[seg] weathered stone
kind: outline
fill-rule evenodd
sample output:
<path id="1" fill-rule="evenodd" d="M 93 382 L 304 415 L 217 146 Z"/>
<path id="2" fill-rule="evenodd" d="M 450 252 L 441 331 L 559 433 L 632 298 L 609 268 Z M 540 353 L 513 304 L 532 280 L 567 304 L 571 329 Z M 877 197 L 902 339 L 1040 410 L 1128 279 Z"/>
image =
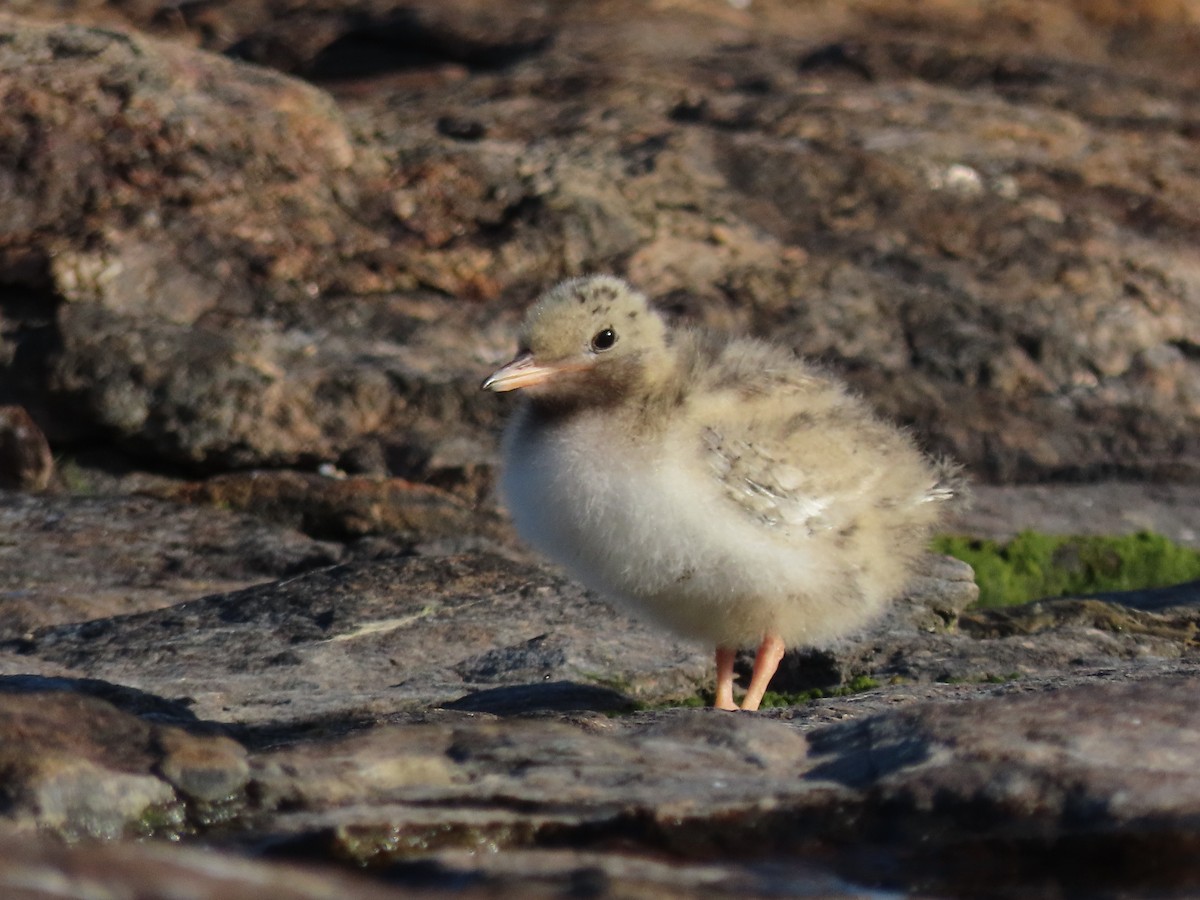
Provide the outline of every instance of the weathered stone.
<path id="1" fill-rule="evenodd" d="M 248 516 L 217 510 L 202 510 L 141 496 L 74 496 L 34 497 L 0 490 L 0 599 L 4 613 L 0 636 L 18 637 L 44 625 L 104 618 L 173 605 L 184 599 L 235 588 L 335 563 L 345 553 L 341 546 L 313 540 L 286 528 L 269 527 Z"/>
<path id="2" fill-rule="evenodd" d="M 258 802 L 266 808 L 310 811 L 349 806 L 370 798 L 369 803 L 386 804 L 391 796 L 442 789 L 460 779 L 447 755 L 450 732 L 433 728 L 400 727 L 378 729 L 340 741 L 307 744 L 256 756 L 252 775 Z"/>
<path id="3" fill-rule="evenodd" d="M 603 267 L 629 273 L 668 307 L 711 326 L 765 333 L 835 365 L 889 414 L 915 426 L 933 449 L 951 452 L 988 480 L 1127 474 L 1195 480 L 1200 374 L 1193 337 L 1200 329 L 1195 273 L 1187 253 L 1199 203 L 1190 167 L 1195 99 L 1187 44 L 1196 22 L 1167 24 L 1157 6 L 1108 21 L 1073 5 L 1048 18 L 940 4 L 938 16 L 863 0 L 871 14 L 855 17 L 831 6 L 761 3 L 742 11 L 697 1 L 650 12 L 634 0 L 500 12 L 470 0 L 392 6 L 350 0 L 284 16 L 268 4 L 206 9 L 198 18 L 102 5 L 74 9 L 82 21 L 131 22 L 322 78 L 364 65 L 352 81 L 328 81 L 337 99 L 281 75 L 129 32 L 8 19 L 0 65 L 7 74 L 9 172 L 0 175 L 7 219 L 0 274 L 9 285 L 0 363 L 53 440 L 108 442 L 210 473 L 231 466 L 332 463 L 373 436 L 432 460 L 448 445 L 477 446 L 501 408 L 474 395 L 478 376 L 511 350 L 511 322 L 532 293 L 560 276 Z M 478 448 L 462 461 L 467 470 L 492 460 Z"/>
<path id="4" fill-rule="evenodd" d="M 188 696 L 201 716 L 219 718 L 232 707 L 242 722 L 296 723 L 330 716 L 375 718 L 386 710 L 459 702 L 460 708 L 505 711 L 516 701 L 505 691 L 462 701 L 464 694 L 501 688 L 532 690 L 520 701 L 547 708 L 620 708 L 632 701 L 659 703 L 689 696 L 711 681 L 711 648 L 686 645 L 585 595 L 578 587 L 537 567 L 493 555 L 470 554 L 453 557 L 414 557 L 355 562 L 224 595 L 215 595 L 134 616 L 37 629 L 6 646 L 20 658 L 157 692 Z M 1123 594 L 1102 599 L 1046 601 L 1017 609 L 959 615 L 975 593 L 967 566 L 931 557 L 932 567 L 875 627 L 824 648 L 796 650 L 786 658 L 776 688 L 789 692 L 848 683 L 855 678 L 984 681 L 1042 674 L 1080 659 L 1175 658 L 1187 652 L 1195 629 L 1196 597 L 1176 592 L 1169 608 L 1138 596 L 1130 599 L 1142 609 L 1122 605 Z"/>
<path id="5" fill-rule="evenodd" d="M 237 792 L 246 783 L 245 761 L 227 749 L 220 738 L 194 737 L 169 726 L 154 726 L 99 699 L 71 691 L 69 683 L 59 682 L 56 690 L 36 690 L 37 685 L 0 679 L 0 768 L 5 772 L 4 817 L 17 829 L 39 829 L 69 836 L 113 837 L 182 826 L 184 813 L 181 798 L 156 769 L 161 764 L 191 789 L 200 784 L 194 763 L 197 757 L 208 759 L 209 774 L 241 767 L 241 782 L 227 774 L 217 780 L 234 787 L 221 798 Z"/>
<path id="6" fill-rule="evenodd" d="M 338 194 L 355 190 L 350 174 L 369 150 L 357 149 L 328 96 L 294 80 L 128 32 L 68 26 L 42 26 L 5 16 L 0 70 L 6 74 L 6 105 L 29 113 L 20 121 L 10 119 L 0 138 L 15 153 L 0 183 L 5 202 L 6 258 L 41 274 L 40 288 L 70 302 L 123 315 L 139 314 L 179 325 L 195 325 L 211 312 L 250 307 L 256 271 L 301 284 L 314 274 L 322 256 L 364 239 L 363 231 L 335 207 Z M 281 217 L 288 208 L 314 216 L 302 231 L 284 230 Z M 212 213 L 236 211 L 238 227 L 218 232 Z M 255 108 L 255 116 L 236 116 L 238 109 Z"/>
<path id="7" fill-rule="evenodd" d="M 0 406 L 0 488 L 39 491 L 48 487 L 54 473 L 54 462 L 45 436 L 22 406 Z"/>
<path id="8" fill-rule="evenodd" d="M 486 713 L 500 716 L 511 715 L 524 715 L 535 712 L 568 712 L 586 710 L 598 710 L 608 712 L 630 712 L 637 706 L 628 695 L 614 689 L 598 685 L 584 685 L 563 681 L 509 686 L 479 690 L 443 705 L 448 709 Z"/>
<path id="9" fill-rule="evenodd" d="M 206 504 L 248 512 L 265 519 L 287 525 L 317 537 L 338 540 L 351 540 L 369 535 L 386 536 L 389 541 L 408 548 L 454 538 L 479 540 L 506 534 L 495 516 L 490 516 L 443 490 L 397 478 L 337 477 L 291 471 L 254 471 L 216 476 L 202 482 L 167 486 L 157 492 L 176 501 Z"/>
<path id="10" fill-rule="evenodd" d="M 1124 642 L 1135 642 L 1139 650 L 1147 655 L 1166 656 L 1184 652 L 1200 630 L 1200 581 L 1165 588 L 1099 595 L 1092 598 L 1060 598 L 1037 601 L 1019 606 L 976 610 L 962 616 L 959 623 L 964 631 L 978 638 L 1002 638 L 1037 634 L 1052 630 L 1085 629 L 1101 634 L 1121 635 Z"/>
<path id="11" fill-rule="evenodd" d="M 971 508 L 961 513 L 950 529 L 969 535 L 998 540 L 1010 540 L 1021 530 L 1030 529 L 1054 534 L 1111 535 L 1150 531 L 1160 534 L 1179 544 L 1200 548 L 1200 486 L 1184 484 L 1118 482 L 1107 481 L 1095 484 L 975 485 Z"/>
<path id="12" fill-rule="evenodd" d="M 157 773 L 184 796 L 194 801 L 213 803 L 230 800 L 243 791 L 249 779 L 249 767 L 244 749 L 234 741 L 221 736 L 211 736 L 200 739 L 176 729 L 160 729 L 156 735 L 157 747 L 163 755 L 157 766 Z"/>
<path id="13" fill-rule="evenodd" d="M 199 900 L 260 900 L 265 896 L 286 900 L 316 900 L 336 896 L 368 900 L 397 900 L 398 891 L 347 873 L 305 867 L 263 863 L 230 855 L 154 842 L 89 843 L 67 844 L 44 837 L 0 834 L 0 893 L 14 900 L 46 900 L 53 897 L 175 897 L 186 884 L 187 896 Z"/>
<path id="14" fill-rule="evenodd" d="M 353 434 L 375 429 L 388 409 L 386 378 L 367 369 L 303 376 L 303 361 L 316 336 L 286 334 L 249 316 L 279 314 L 290 301 L 329 289 L 333 258 L 362 252 L 378 242 L 345 207 L 381 167 L 369 148 L 353 146 L 348 127 L 328 97 L 302 83 L 127 32 L 66 26 L 45 27 L 5 17 L 0 23 L 5 108 L 24 113 L 6 118 L 0 136 L 9 164 L 0 175 L 2 249 L 0 267 L 23 287 L 2 310 L 14 318 L 27 365 L 19 375 L 51 436 L 79 441 L 107 433 L 179 462 L 319 456 L 331 452 L 321 433 L 349 426 Z M 58 339 L 42 344 L 27 340 L 33 322 L 49 322 Z M 324 393 L 341 411 L 310 401 Z"/>
<path id="15" fill-rule="evenodd" d="M 890 605 L 883 621 L 873 630 L 891 632 L 905 626 L 923 631 L 943 631 L 954 627 L 963 611 L 978 599 L 979 592 L 973 571 L 969 565 L 954 558 L 937 554 L 927 554 L 924 567 L 916 573 L 903 595 Z"/>
<path id="16" fill-rule="evenodd" d="M 0 647 L 0 672 L 74 675 L 54 680 L 10 676 L 0 680 L 44 709 L 97 707 L 105 712 L 58 719 L 24 743 L 3 741 L 20 759 L 54 762 L 12 782 L 30 785 L 13 815 L 63 832 L 204 831 L 219 821 L 226 838 L 257 847 L 265 834 L 276 855 L 349 860 L 384 868 L 399 885 L 477 885 L 520 894 L 512 873 L 521 865 L 549 892 L 568 889 L 583 866 L 617 890 L 627 879 L 670 897 L 684 885 L 704 884 L 734 893 L 816 883 L 851 896 L 863 877 L 855 848 L 865 834 L 893 860 L 870 883 L 897 886 L 928 875 L 928 857 L 967 842 L 1000 869 L 1025 859 L 1028 842 L 1065 841 L 1080 855 L 1117 841 L 1154 842 L 1160 885 L 1180 876 L 1174 861 L 1187 843 L 1188 785 L 1153 830 L 1139 816 L 1109 816 L 1096 827 L 1062 816 L 1060 774 L 1089 779 L 1089 804 L 1137 786 L 1116 768 L 1052 755 L 1015 721 L 1048 704 L 1065 724 L 1077 713 L 1101 723 L 1087 733 L 1095 751 L 1137 756 L 1140 738 L 1120 724 L 1125 706 L 1154 707 L 1160 686 L 1179 741 L 1191 740 L 1179 698 L 1194 688 L 1195 597 L 1177 590 L 1166 600 L 1062 600 L 1008 613 L 1009 628 L 954 627 L 911 597 L 886 624 L 837 650 L 849 674 L 872 674 L 885 685 L 860 694 L 751 715 L 683 709 L 610 717 L 635 698 L 661 703 L 694 691 L 711 680 L 710 648 L 689 648 L 615 613 L 541 567 L 476 554 L 357 562 L 132 616 L 47 628 Z M 935 610 L 956 609 L 969 588 L 957 566 L 932 559 L 924 592 Z M 1022 753 L 1020 815 L 1005 806 L 1016 782 L 987 786 L 1013 753 Z M 830 871 L 806 850 L 815 840 L 843 845 Z M 679 869 L 639 869 L 638 853 L 675 860 Z M 789 860 L 763 874 L 744 855 Z M 221 722 L 250 752 L 224 736 L 196 734 Z M 1001 798 L 976 823 L 980 793 Z M 1016 745 L 986 750 L 1008 728 Z M 1163 725 L 1149 737 L 1172 753 Z M 1137 697 L 1122 692 L 1121 679 L 1139 683 Z M 997 731 L 971 731 L 981 714 Z M 1045 740 L 1076 733 L 1061 724 Z"/>
<path id="17" fill-rule="evenodd" d="M 1184 896 L 1196 883 L 1190 860 L 1199 839 L 1195 821 L 1200 785 L 1192 762 L 1200 736 L 1193 697 L 1198 684 L 1193 676 L 1119 684 L 1093 684 L 1049 693 L 1024 693 L 979 703 L 922 706 L 810 734 L 814 766 L 805 777 L 827 779 L 865 791 L 871 811 L 854 825 L 862 837 L 903 832 L 919 821 L 922 832 L 980 859 L 972 867 L 944 866 L 944 853 L 919 852 L 914 861 L 927 871 L 940 867 L 939 879 L 955 894 L 1002 869 L 1013 853 L 1027 852 L 1034 860 L 1043 848 L 1054 855 L 1047 868 L 1086 892 L 1119 878 L 1138 892 L 1166 891 L 1170 896 Z"/>
<path id="18" fill-rule="evenodd" d="M 780 721 L 708 711 L 677 710 L 618 719 L 435 720 L 338 742 L 323 755 L 266 754 L 261 772 L 267 796 L 276 772 L 310 772 L 314 785 L 343 767 L 341 752 L 353 747 L 362 766 L 385 764 L 402 770 L 431 753 L 443 761 L 437 779 L 381 779 L 378 785 L 337 782 L 350 790 L 333 810 L 302 802 L 276 820 L 287 840 L 377 865 L 438 859 L 443 882 L 506 871 L 531 850 L 567 845 L 591 854 L 604 869 L 614 865 L 610 841 L 713 867 L 733 881 L 743 855 L 771 859 L 799 878 L 805 877 L 806 849 L 816 837 L 848 846 L 840 874 L 895 888 L 915 870 L 933 884 L 954 885 L 959 894 L 983 885 L 956 866 L 944 867 L 944 854 L 968 848 L 988 870 L 999 869 L 1050 841 L 1056 854 L 1024 877 L 1054 880 L 1105 849 L 1130 841 L 1149 857 L 1129 875 L 1120 876 L 1122 858 L 1101 865 L 1084 883 L 1117 877 L 1125 883 L 1172 885 L 1186 878 L 1200 788 L 1190 763 L 1200 728 L 1190 696 L 1197 686 L 1194 666 L 1189 676 L 1054 688 L 1044 685 L 994 687 L 974 692 L 973 702 L 912 703 L 845 724 L 803 729 L 806 711 L 788 710 Z M 864 873 L 853 845 L 866 843 L 873 854 L 896 854 L 885 869 Z"/>
<path id="19" fill-rule="evenodd" d="M 3 646 L 19 655 L 0 671 L 34 658 L 170 697 L 184 696 L 201 717 L 261 725 L 287 726 L 332 717 L 350 723 L 455 700 L 473 689 L 525 683 L 531 673 L 528 645 L 547 633 L 560 648 L 545 659 L 537 677 L 616 685 L 633 698 L 654 699 L 692 695 L 711 667 L 709 648 L 695 648 L 614 611 L 544 569 L 485 554 L 450 557 L 410 557 L 341 565 L 267 585 L 182 603 L 154 612 L 43 629 Z"/>

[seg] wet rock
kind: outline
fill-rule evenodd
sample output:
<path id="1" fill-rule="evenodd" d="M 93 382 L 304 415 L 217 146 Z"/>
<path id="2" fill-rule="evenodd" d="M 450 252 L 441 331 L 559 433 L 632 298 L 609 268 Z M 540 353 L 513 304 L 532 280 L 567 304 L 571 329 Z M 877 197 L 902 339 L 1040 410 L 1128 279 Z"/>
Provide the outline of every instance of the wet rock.
<path id="1" fill-rule="evenodd" d="M 69 681 L 43 686 L 0 678 L 0 742 L 5 783 L 4 819 L 17 830 L 41 830 L 71 837 L 89 836 L 110 838 L 159 831 L 176 831 L 186 826 L 186 801 L 231 800 L 243 791 L 249 773 L 243 749 L 224 737 L 191 735 L 173 726 L 157 725 L 120 710 L 105 701 L 73 690 Z"/>

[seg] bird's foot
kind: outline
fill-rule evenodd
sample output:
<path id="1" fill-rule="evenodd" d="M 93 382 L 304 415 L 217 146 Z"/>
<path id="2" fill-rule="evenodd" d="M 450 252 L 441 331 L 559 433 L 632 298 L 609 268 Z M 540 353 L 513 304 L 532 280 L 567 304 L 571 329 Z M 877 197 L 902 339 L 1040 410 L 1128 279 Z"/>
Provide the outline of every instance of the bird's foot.
<path id="1" fill-rule="evenodd" d="M 754 711 L 759 708 L 768 686 L 784 655 L 786 648 L 782 639 L 774 635 L 766 635 L 757 651 L 750 685 L 740 707 L 733 698 L 734 663 L 737 651 L 728 647 L 718 647 L 716 651 L 717 683 L 713 706 L 718 709 Z"/>
<path id="2" fill-rule="evenodd" d="M 749 687 L 740 708 L 751 712 L 758 709 L 769 684 L 783 658 L 786 648 L 782 639 L 774 635 L 766 635 L 761 643 L 756 654 L 754 667 Z"/>
<path id="3" fill-rule="evenodd" d="M 713 704 L 714 708 L 726 710 L 737 710 L 741 708 L 734 702 L 733 695 L 734 663 L 736 655 L 736 650 L 728 647 L 717 647 L 716 654 L 717 682 L 715 699 Z"/>

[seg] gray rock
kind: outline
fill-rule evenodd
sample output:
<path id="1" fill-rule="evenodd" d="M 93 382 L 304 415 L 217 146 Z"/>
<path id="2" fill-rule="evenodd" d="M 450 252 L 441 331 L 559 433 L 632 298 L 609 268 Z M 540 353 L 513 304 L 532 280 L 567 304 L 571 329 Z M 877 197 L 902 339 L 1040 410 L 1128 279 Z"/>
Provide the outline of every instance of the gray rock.
<path id="1" fill-rule="evenodd" d="M 442 489 L 397 478 L 348 476 L 336 470 L 329 475 L 291 471 L 252 470 L 216 476 L 200 482 L 174 483 L 155 487 L 154 494 L 180 502 L 239 510 L 270 521 L 286 525 L 315 537 L 345 541 L 369 537 L 384 539 L 399 550 L 427 549 L 434 543 L 443 548 L 457 539 L 478 545 L 491 539 L 494 545 L 511 538 L 510 530 L 501 523 L 498 516 Z"/>
<path id="2" fill-rule="evenodd" d="M 979 485 L 974 488 L 971 508 L 962 513 L 952 527 L 962 533 L 999 540 L 1010 540 L 1020 530 L 1029 529 L 1056 534 L 1085 534 L 1108 535 L 1153 531 L 1183 545 L 1200 549 L 1200 485 L 1105 481 L 1093 484 Z"/>
<path id="3" fill-rule="evenodd" d="M 47 624 L 87 621 L 174 605 L 184 599 L 256 583 L 334 563 L 345 553 L 341 545 L 317 541 L 291 530 L 266 526 L 252 517 L 219 510 L 190 508 L 147 497 L 113 495 L 34 497 L 0 490 L 0 599 L 4 612 L 0 636 L 18 637 Z"/>
<path id="4" fill-rule="evenodd" d="M 853 881 L 866 853 L 893 857 L 868 877 L 875 885 L 895 884 L 905 870 L 960 896 L 991 884 L 946 858 L 967 851 L 987 873 L 1036 856 L 1035 848 L 1053 842 L 1057 854 L 1029 877 L 1067 884 L 1187 884 L 1192 819 L 1200 797 L 1190 762 L 1200 728 L 1190 699 L 1198 684 L 1194 665 L 1189 674 L 1127 683 L 987 688 L 958 703 L 920 702 L 837 725 L 799 729 L 807 713 L 797 710 L 780 719 L 680 710 L 615 719 L 429 721 L 346 740 L 316 756 L 304 748 L 266 755 L 257 775 L 269 797 L 278 771 L 311 773 L 314 795 L 296 794 L 294 775 L 285 778 L 288 809 L 276 826 L 302 840 L 379 865 L 437 859 L 443 879 L 500 875 L 539 857 L 529 851 L 564 845 L 588 849 L 603 871 L 618 869 L 610 841 L 704 866 L 714 882 L 753 884 L 766 894 L 762 868 L 739 860 L 767 860 L 798 881 L 815 882 L 803 849 L 818 839 L 848 848 L 835 868 Z M 1147 855 L 1134 870 L 1121 873 L 1130 855 L 1102 856 L 1125 841 Z M 386 760 L 388 770 L 362 785 L 362 771 Z M 330 793 L 340 801 L 334 810 L 320 811 Z M 341 752 L 352 753 L 358 765 L 349 767 Z"/>
<path id="5" fill-rule="evenodd" d="M 222 834 L 224 843 L 285 857 L 350 860 L 383 870 L 398 885 L 462 887 L 518 896 L 529 882 L 553 894 L 585 883 L 680 897 L 700 885 L 717 895 L 811 892 L 853 896 L 863 888 L 862 854 L 882 854 L 888 863 L 867 879 L 872 885 L 940 884 L 955 892 L 977 889 L 979 880 L 933 861 L 964 846 L 997 870 L 1087 884 L 1039 862 L 1035 848 L 1053 841 L 1070 865 L 1124 842 L 1154 847 L 1136 876 L 1098 870 L 1116 884 L 1172 886 L 1185 876 L 1177 857 L 1187 840 L 1192 788 L 1177 771 L 1195 727 L 1184 699 L 1200 679 L 1192 649 L 1198 597 L 1179 588 L 1155 597 L 1064 599 L 1004 612 L 954 612 L 972 595 L 961 566 L 938 559 L 879 627 L 826 651 L 845 675 L 871 674 L 881 687 L 746 716 L 677 707 L 629 714 L 634 703 L 672 705 L 712 680 L 710 649 L 690 647 L 617 613 L 545 568 L 495 554 L 357 560 L 266 584 L 128 615 L 43 627 L 0 647 L 0 712 L 7 710 L 10 783 L 10 824 L 68 834 Z M 1149 797 L 1136 808 L 1120 798 L 1161 776 L 1179 788 L 1170 805 Z M 35 502 L 78 515 L 73 498 L 41 497 Z M 1165 749 L 1128 772 L 1121 761 L 1144 757 L 1148 740 Z M 179 514 L 222 520 L 230 514 L 182 507 Z M 125 501 L 109 501 L 109 517 L 139 509 Z M 814 841 L 843 849 L 814 856 Z M 1081 801 L 1061 785 L 1086 784 Z M 254 877 L 287 878 L 284 866 Z M 40 731 L 24 724 L 37 711 Z"/>
<path id="6" fill-rule="evenodd" d="M 653 701 L 693 694 L 708 672 L 710 650 L 687 646 L 617 612 L 544 569 L 482 554 L 452 557 L 409 557 L 335 566 L 279 582 L 179 604 L 151 612 L 41 629 L 7 646 L 12 653 L 188 702 L 199 717 L 278 728 L 329 717 L 348 723 L 457 700 L 472 689 L 556 679 L 620 687 L 623 693 L 594 694 L 623 707 L 631 697 Z M 530 648 L 543 644 L 557 649 L 534 660 Z"/>

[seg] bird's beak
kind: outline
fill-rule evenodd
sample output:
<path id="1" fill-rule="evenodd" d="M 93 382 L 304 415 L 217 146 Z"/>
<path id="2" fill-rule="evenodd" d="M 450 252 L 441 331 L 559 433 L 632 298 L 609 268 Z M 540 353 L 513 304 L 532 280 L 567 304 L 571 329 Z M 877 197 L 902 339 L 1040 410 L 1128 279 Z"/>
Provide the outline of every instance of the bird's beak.
<path id="1" fill-rule="evenodd" d="M 504 392 L 540 384 L 552 377 L 561 370 L 561 367 L 542 365 L 537 364 L 532 353 L 524 352 L 519 354 L 513 360 L 496 371 L 482 383 L 481 389 L 499 392 Z"/>

